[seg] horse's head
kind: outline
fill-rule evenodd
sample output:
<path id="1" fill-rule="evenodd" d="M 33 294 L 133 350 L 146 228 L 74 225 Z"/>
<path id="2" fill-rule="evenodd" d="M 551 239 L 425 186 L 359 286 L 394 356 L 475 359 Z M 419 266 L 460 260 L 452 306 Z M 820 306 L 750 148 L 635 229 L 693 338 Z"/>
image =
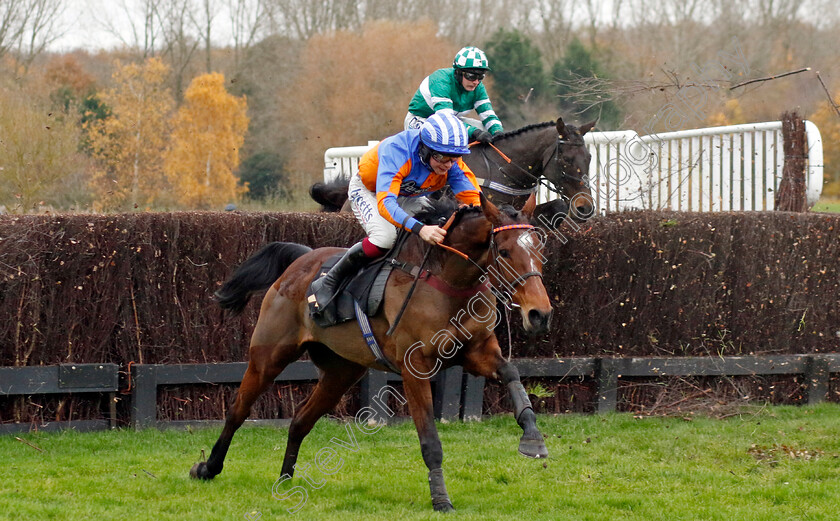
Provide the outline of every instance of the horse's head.
<path id="1" fill-rule="evenodd" d="M 551 304 L 542 280 L 542 269 L 545 259 L 542 253 L 544 238 L 529 222 L 535 207 L 535 198 L 533 194 L 520 212 L 508 205 L 498 208 L 482 195 L 480 213 L 476 207 L 461 208 L 450 222 L 449 231 L 446 238 L 446 244 L 468 255 L 476 268 L 482 268 L 481 280 L 489 282 L 497 296 L 506 306 L 519 308 L 525 330 L 531 334 L 542 334 L 548 331 L 552 314 Z M 459 262 L 462 268 L 467 266 L 464 262 Z"/>
<path id="2" fill-rule="evenodd" d="M 530 225 L 536 203 L 533 193 L 519 212 L 508 204 L 498 209 L 482 197 L 482 207 L 486 217 L 493 225 L 491 236 L 491 257 L 488 269 L 491 284 L 496 288 L 498 297 L 505 306 L 518 307 L 523 321 L 523 327 L 530 334 L 543 334 L 549 330 L 552 314 L 551 302 L 542 281 L 542 271 L 545 260 L 543 253 L 544 237 L 538 229 Z"/>
<path id="3" fill-rule="evenodd" d="M 549 329 L 552 312 L 551 304 L 542 281 L 544 235 L 530 224 L 535 206 L 535 196 L 531 195 L 522 210 L 518 211 L 508 205 L 498 208 L 482 195 L 480 206 L 458 206 L 458 202 L 448 198 L 432 202 L 430 207 L 414 216 L 422 222 L 446 222 L 443 226 L 447 231 L 442 247 L 430 257 L 427 266 L 431 271 L 440 273 L 440 277 L 455 287 L 471 288 L 482 282 L 488 283 L 496 295 L 506 306 L 519 308 L 525 330 L 533 335 L 545 333 Z M 447 221 L 442 215 L 450 215 Z"/>
<path id="4" fill-rule="evenodd" d="M 594 127 L 595 121 L 579 127 L 564 124 L 562 118 L 558 118 L 556 124 L 558 135 L 556 145 L 545 153 L 543 164 L 543 175 L 556 189 L 559 193 L 568 199 L 572 218 L 579 222 L 589 219 L 595 212 L 588 179 L 591 156 L 584 142 L 583 136 Z"/>

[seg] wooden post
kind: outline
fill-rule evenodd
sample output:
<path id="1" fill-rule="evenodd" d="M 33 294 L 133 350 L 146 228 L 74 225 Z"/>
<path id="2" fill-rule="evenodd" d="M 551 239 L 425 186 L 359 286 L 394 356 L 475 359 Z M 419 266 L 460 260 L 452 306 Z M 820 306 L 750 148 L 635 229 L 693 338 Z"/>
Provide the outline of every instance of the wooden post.
<path id="1" fill-rule="evenodd" d="M 596 396 L 596 412 L 600 413 L 615 412 L 617 405 L 618 373 L 615 361 L 611 359 L 597 358 L 595 361 L 595 379 L 597 387 Z"/>
<path id="2" fill-rule="evenodd" d="M 830 372 L 830 360 L 826 357 L 816 355 L 808 356 L 808 362 L 806 366 L 805 378 L 807 387 L 807 404 L 814 404 L 822 402 L 827 399 L 829 390 Z"/>
<path id="3" fill-rule="evenodd" d="M 805 164 L 807 152 L 804 120 L 795 112 L 787 112 L 782 115 L 782 126 L 784 157 L 783 175 L 775 199 L 775 209 L 780 211 L 803 212 L 807 210 L 806 199 Z"/>

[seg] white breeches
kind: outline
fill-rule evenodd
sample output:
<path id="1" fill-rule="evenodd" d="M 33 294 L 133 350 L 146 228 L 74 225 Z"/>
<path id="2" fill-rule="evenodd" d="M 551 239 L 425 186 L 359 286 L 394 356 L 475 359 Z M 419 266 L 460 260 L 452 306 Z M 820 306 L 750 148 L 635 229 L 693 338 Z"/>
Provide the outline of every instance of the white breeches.
<path id="1" fill-rule="evenodd" d="M 348 196 L 353 213 L 362 225 L 371 243 L 383 249 L 390 249 L 395 242 L 398 228 L 379 213 L 376 195 L 365 187 L 357 173 L 351 177 L 348 189 Z M 417 196 L 415 197 L 398 197 L 398 204 L 407 213 L 412 216 L 427 206 L 427 196 Z"/>

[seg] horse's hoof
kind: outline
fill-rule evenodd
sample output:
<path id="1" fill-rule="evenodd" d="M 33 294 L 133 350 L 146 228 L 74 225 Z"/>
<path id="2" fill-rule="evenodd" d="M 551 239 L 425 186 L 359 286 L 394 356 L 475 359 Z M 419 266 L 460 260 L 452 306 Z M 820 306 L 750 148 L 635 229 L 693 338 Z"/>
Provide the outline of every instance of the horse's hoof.
<path id="1" fill-rule="evenodd" d="M 455 510 L 454 506 L 449 501 L 445 501 L 437 504 L 433 504 L 434 510 L 440 512 L 450 512 Z"/>
<path id="2" fill-rule="evenodd" d="M 197 462 L 191 469 L 189 473 L 192 478 L 197 479 L 208 480 L 213 479 L 214 476 L 210 475 L 207 466 L 206 462 Z"/>
<path id="3" fill-rule="evenodd" d="M 548 452 L 543 439 L 529 439 L 521 438 L 519 446 L 518 452 L 526 457 L 535 458 L 548 458 Z"/>

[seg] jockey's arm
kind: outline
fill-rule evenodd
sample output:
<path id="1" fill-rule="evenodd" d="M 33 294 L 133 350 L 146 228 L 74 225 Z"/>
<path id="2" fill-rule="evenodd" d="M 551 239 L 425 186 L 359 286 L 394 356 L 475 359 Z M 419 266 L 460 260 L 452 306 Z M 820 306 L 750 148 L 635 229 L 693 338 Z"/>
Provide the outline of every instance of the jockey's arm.
<path id="1" fill-rule="evenodd" d="M 448 177 L 449 183 L 456 198 L 462 203 L 470 205 L 480 205 L 480 188 L 474 175 L 461 158 L 457 163 L 453 165 L 449 172 Z"/>

